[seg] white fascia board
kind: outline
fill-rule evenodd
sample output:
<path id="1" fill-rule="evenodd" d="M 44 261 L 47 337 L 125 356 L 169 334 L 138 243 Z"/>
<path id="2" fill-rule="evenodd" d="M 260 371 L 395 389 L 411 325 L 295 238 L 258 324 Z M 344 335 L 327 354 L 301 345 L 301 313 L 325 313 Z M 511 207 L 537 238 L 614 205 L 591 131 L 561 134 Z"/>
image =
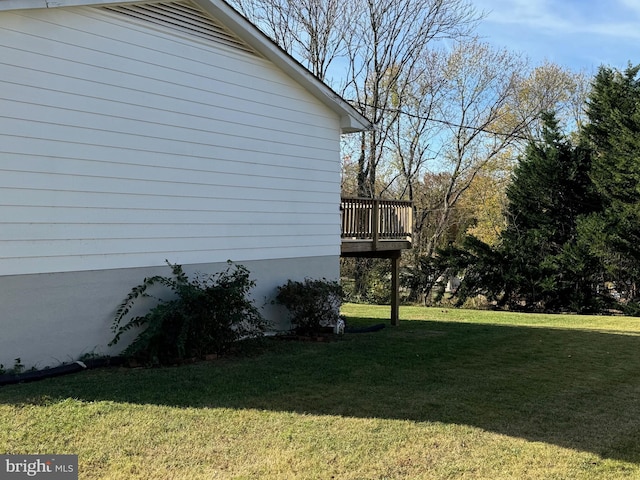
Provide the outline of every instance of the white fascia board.
<path id="1" fill-rule="evenodd" d="M 143 3 L 138 0 L 130 1 L 121 1 L 117 2 L 113 0 L 0 0 L 0 11 L 15 10 L 37 9 L 44 8 L 52 8 L 76 6 L 96 6 L 112 4 Z"/>
<path id="2" fill-rule="evenodd" d="M 47 0 L 0 0 L 0 11 L 26 9 L 43 8 L 47 8 Z"/>
<path id="3" fill-rule="evenodd" d="M 220 21 L 262 55 L 273 63 L 305 88 L 340 117 L 340 125 L 342 133 L 351 133 L 372 130 L 373 126 L 370 121 L 351 106 L 341 97 L 283 50 L 236 10 L 223 0 L 191 0 Z M 131 1 L 97 0 L 0 0 L 0 11 L 45 8 L 55 8 L 77 6 L 97 6 L 113 4 L 140 3 L 150 3 L 147 1 L 135 0 Z"/>

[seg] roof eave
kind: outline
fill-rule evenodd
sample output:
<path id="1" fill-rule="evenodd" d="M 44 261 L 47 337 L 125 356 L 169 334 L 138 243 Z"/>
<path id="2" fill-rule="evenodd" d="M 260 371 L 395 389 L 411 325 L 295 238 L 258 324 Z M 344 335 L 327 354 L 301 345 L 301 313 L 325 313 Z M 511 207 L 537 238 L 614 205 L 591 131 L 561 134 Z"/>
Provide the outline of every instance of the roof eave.
<path id="1" fill-rule="evenodd" d="M 341 133 L 352 133 L 374 129 L 371 122 L 354 108 L 350 104 L 282 49 L 253 24 L 223 0 L 192 0 L 205 10 L 228 26 L 255 50 L 277 66 L 288 75 L 302 85 L 324 104 L 340 116 Z"/>
<path id="2" fill-rule="evenodd" d="M 354 133 L 373 129 L 371 122 L 354 108 L 345 100 L 282 49 L 248 20 L 223 0 L 192 0 L 203 9 L 225 24 L 255 50 L 277 66 L 293 79 L 302 85 L 325 105 L 339 116 L 341 133 Z M 139 3 L 145 3 L 150 0 L 117 1 L 111 0 L 0 0 L 0 11 L 7 10 L 18 10 L 42 8 L 54 8 L 76 6 L 96 6 L 114 4 Z"/>
<path id="3" fill-rule="evenodd" d="M 0 11 L 13 10 L 21 10 L 45 8 L 52 8 L 78 6 L 96 6 L 112 4 L 143 3 L 139 0 L 128 1 L 100 0 L 0 0 Z"/>

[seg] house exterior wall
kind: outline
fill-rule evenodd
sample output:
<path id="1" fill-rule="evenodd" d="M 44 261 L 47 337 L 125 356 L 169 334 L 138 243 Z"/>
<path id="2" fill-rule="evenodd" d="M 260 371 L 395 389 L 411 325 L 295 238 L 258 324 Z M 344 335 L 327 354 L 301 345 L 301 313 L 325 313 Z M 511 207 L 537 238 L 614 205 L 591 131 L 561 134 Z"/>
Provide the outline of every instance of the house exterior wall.
<path id="1" fill-rule="evenodd" d="M 11 368 L 17 357 L 28 368 L 34 366 L 40 369 L 75 360 L 86 354 L 114 355 L 120 352 L 126 344 L 127 338 L 111 348 L 107 345 L 113 337 L 111 326 L 118 306 L 133 287 L 141 283 L 144 278 L 156 275 L 170 276 L 171 272 L 169 266 L 5 276 L 0 276 L 0 303 L 2 307 L 0 345 L 0 362 L 6 369 Z M 334 256 L 259 260 L 241 262 L 251 273 L 251 278 L 256 281 L 256 286 L 252 292 L 254 303 L 272 323 L 271 327 L 274 331 L 288 328 L 286 308 L 270 304 L 277 286 L 285 283 L 289 278 L 301 280 L 311 272 L 321 277 L 337 278 L 339 274 L 339 265 Z M 185 273 L 191 275 L 198 272 L 215 273 L 228 268 L 225 262 L 184 266 Z"/>
<path id="2" fill-rule="evenodd" d="M 339 128 L 336 116 L 266 61 L 246 53 L 182 37 L 92 8 L 79 8 L 0 12 L 0 169 L 0 239 L 2 243 L 0 273 L 4 275 L 161 265 L 165 259 L 183 264 L 222 261 L 333 255 L 339 255 Z"/>
<path id="3" fill-rule="evenodd" d="M 229 259 L 247 266 L 268 266 L 257 280 L 261 289 L 272 294 L 287 278 L 338 277 L 340 173 L 338 116 L 265 59 L 257 55 L 122 16 L 97 6 L 0 12 L 0 283 L 3 333 L 0 342 L 0 363 L 9 364 L 18 356 L 28 365 L 56 356 L 63 362 L 87 349 L 103 350 L 113 309 L 127 291 L 151 271 L 163 267 L 165 259 L 191 268 L 220 266 Z M 34 359 L 18 350 L 31 342 Z M 73 347 L 61 339 L 75 336 Z"/>

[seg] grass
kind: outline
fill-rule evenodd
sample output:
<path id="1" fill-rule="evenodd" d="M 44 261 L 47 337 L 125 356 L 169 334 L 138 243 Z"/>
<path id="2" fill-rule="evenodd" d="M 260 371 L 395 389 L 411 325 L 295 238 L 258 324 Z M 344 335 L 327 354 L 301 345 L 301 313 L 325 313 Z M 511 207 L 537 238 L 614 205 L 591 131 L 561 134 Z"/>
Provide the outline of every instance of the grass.
<path id="1" fill-rule="evenodd" d="M 104 369 L 22 385 L 0 387 L 0 453 L 78 453 L 81 479 L 515 479 L 603 479 L 640 478 L 640 318 L 521 314 L 403 307 L 400 327 L 364 334 L 352 334 L 332 343 L 267 342 L 254 355 L 180 367 L 157 369 Z M 345 305 L 343 309 L 351 325 L 375 324 L 388 319 L 389 307 Z"/>

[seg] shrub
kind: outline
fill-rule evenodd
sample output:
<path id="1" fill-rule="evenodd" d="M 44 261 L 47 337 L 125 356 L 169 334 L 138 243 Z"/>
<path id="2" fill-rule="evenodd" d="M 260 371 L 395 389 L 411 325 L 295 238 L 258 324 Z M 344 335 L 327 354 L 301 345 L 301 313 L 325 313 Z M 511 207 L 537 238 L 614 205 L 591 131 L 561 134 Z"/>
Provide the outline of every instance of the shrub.
<path id="1" fill-rule="evenodd" d="M 341 270 L 343 293 L 343 297 L 345 301 L 356 303 L 383 304 L 388 304 L 391 300 L 391 282 L 389 270 L 389 264 L 387 259 L 353 258 L 341 258 Z"/>
<path id="2" fill-rule="evenodd" d="M 305 334 L 317 332 L 323 328 L 335 325 L 339 318 L 339 310 L 342 299 L 342 289 L 339 283 L 334 281 L 329 281 L 325 279 L 315 280 L 306 278 L 303 282 L 289 280 L 285 285 L 278 287 L 276 302 L 286 307 L 291 314 L 291 321 L 294 328 L 298 333 Z"/>
<path id="3" fill-rule="evenodd" d="M 197 275 L 190 281 L 180 265 L 173 265 L 166 261 L 172 270 L 172 277 L 156 276 L 144 279 L 143 283 L 133 288 L 118 308 L 112 327 L 115 336 L 109 345 L 115 345 L 124 333 L 136 328 L 144 328 L 123 352 L 124 356 L 131 357 L 148 364 L 166 363 L 213 353 L 223 353 L 232 344 L 240 339 L 260 336 L 268 325 L 253 302 L 247 298 L 255 284 L 246 268 L 229 262 L 226 270 L 212 275 Z M 159 302 L 145 314 L 123 321 L 139 298 L 154 298 Z M 149 287 L 158 285 L 173 292 L 172 298 L 167 300 L 155 297 L 148 292 Z"/>

